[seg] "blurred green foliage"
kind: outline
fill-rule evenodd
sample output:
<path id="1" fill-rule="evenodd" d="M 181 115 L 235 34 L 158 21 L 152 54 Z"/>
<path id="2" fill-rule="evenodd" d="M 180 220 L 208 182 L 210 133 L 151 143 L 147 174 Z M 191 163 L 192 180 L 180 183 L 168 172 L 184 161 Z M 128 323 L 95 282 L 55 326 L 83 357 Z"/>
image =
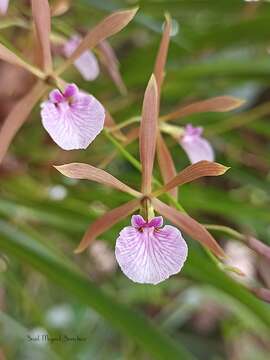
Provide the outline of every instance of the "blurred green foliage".
<path id="1" fill-rule="evenodd" d="M 128 196 L 92 183 L 69 181 L 54 170 L 51 164 L 75 161 L 97 165 L 115 149 L 103 134 L 85 151 L 64 152 L 48 139 L 40 123 L 38 107 L 32 117 L 15 139 L 10 151 L 12 167 L 2 168 L 0 184 L 0 248 L 7 268 L 1 275 L 0 347 L 4 349 L 8 359 L 107 359 L 172 359 L 193 358 L 204 359 L 239 359 L 248 360 L 269 358 L 269 347 L 263 345 L 269 337 L 270 327 L 269 307 L 224 273 L 200 247 L 189 238 L 190 249 L 189 258 L 183 272 L 158 286 L 144 286 L 132 283 L 118 270 L 101 275 L 90 253 L 78 256 L 73 255 L 73 250 L 91 221 L 107 210 L 123 203 Z M 270 195 L 269 191 L 270 137 L 269 123 L 270 105 L 270 58 L 269 51 L 270 27 L 270 4 L 266 1 L 253 2 L 239 1 L 187 1 L 129 1 L 77 0 L 65 15 L 53 19 L 53 32 L 65 34 L 89 28 L 106 14 L 114 10 L 139 5 L 140 9 L 134 21 L 110 41 L 118 56 L 121 72 L 128 89 L 128 96 L 121 96 L 105 72 L 94 82 L 86 83 L 73 68 L 63 76 L 99 98 L 119 122 L 140 114 L 144 89 L 152 70 L 162 30 L 164 12 L 169 12 L 173 18 L 175 34 L 172 38 L 162 98 L 161 113 L 165 114 L 180 104 L 225 94 L 247 99 L 245 106 L 233 113 L 197 114 L 180 121 L 203 125 L 217 153 L 217 160 L 232 168 L 223 178 L 208 179 L 184 186 L 180 190 L 180 200 L 186 210 L 200 222 L 228 225 L 244 233 L 251 233 L 270 245 Z M 54 343 L 43 345 L 27 342 L 26 334 L 42 329 L 52 335 L 63 334 L 86 337 L 86 341 L 79 343 Z M 136 188 L 140 181 L 140 173 L 120 155 L 108 166 L 108 171 Z M 214 318 L 214 326 L 206 331 L 196 327 L 196 320 L 204 312 L 206 304 L 219 309 L 217 318 L 210 312 L 208 319 Z M 178 171 L 188 165 L 187 157 L 176 143 L 166 138 Z M 128 219 L 107 232 L 102 238 L 112 251 L 119 231 L 127 223 Z M 26 31 L 13 27 L 1 30 L 1 35 L 11 42 L 16 33 L 18 43 L 22 44 Z M 127 149 L 137 158 L 139 146 L 135 142 Z M 225 234 L 215 233 L 216 239 L 223 243 L 231 239 Z M 62 313 L 62 322 L 52 321 L 51 311 L 56 311 L 53 320 Z M 10 12 L 15 11 L 18 2 L 13 1 Z M 265 103 L 263 112 L 259 109 Z"/>

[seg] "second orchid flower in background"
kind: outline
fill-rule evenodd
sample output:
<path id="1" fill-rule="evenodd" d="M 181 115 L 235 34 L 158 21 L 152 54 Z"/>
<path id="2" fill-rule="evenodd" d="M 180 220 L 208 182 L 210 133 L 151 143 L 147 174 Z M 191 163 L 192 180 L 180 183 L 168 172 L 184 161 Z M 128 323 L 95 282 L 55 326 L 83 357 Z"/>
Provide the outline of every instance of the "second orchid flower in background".
<path id="1" fill-rule="evenodd" d="M 75 84 L 68 84 L 62 94 L 58 89 L 53 90 L 49 95 L 49 99 L 41 104 L 41 112 L 42 122 L 44 127 L 58 146 L 65 150 L 82 149 L 86 149 L 89 145 L 103 129 L 105 116 L 105 111 L 102 105 L 95 97 L 79 90 Z"/>
<path id="2" fill-rule="evenodd" d="M 201 136 L 203 132 L 203 127 L 194 127 L 189 123 L 185 128 L 183 136 L 180 138 L 179 142 L 182 147 L 186 153 L 191 163 L 195 163 L 203 160 L 214 161 L 214 151 L 210 143 L 206 139 Z"/>
<path id="3" fill-rule="evenodd" d="M 125 10 L 113 13 L 102 20 L 77 44 L 73 45 L 74 50 L 65 62 L 61 63 L 58 68 L 54 68 L 51 50 L 51 16 L 53 12 L 47 0 L 31 0 L 31 6 L 36 36 L 34 38 L 38 52 L 38 66 L 16 54 L 0 42 L 0 59 L 25 70 L 30 74 L 35 76 L 36 81 L 30 90 L 17 101 L 6 117 L 0 131 L 0 162 L 2 161 L 14 137 L 27 119 L 35 105 L 46 95 L 51 87 L 62 87 L 65 82 L 60 76 L 73 64 L 79 59 L 85 60 L 85 53 L 121 30 L 132 20 L 138 9 Z M 103 128 L 105 117 L 105 111 L 102 105 L 91 95 L 87 94 L 80 90 L 73 84 L 69 84 L 62 92 L 57 88 L 51 92 L 47 101 L 43 102 L 41 113 L 43 125 L 54 141 L 65 150 L 84 149 L 91 143 Z M 6 10 L 7 3 L 2 0 L 0 4 L 2 11 Z"/>
<path id="4" fill-rule="evenodd" d="M 9 4 L 9 0 L 0 0 L 0 15 L 5 15 L 7 13 Z"/>
<path id="5" fill-rule="evenodd" d="M 99 65 L 97 60 L 93 52 L 89 50 L 86 50 L 76 61 L 75 59 L 74 65 L 80 73 L 85 80 L 88 81 L 95 80 L 98 76 L 100 72 Z M 74 35 L 67 41 L 63 47 L 63 51 L 65 56 L 68 58 L 71 56 L 81 43 L 81 39 L 78 35 Z"/>

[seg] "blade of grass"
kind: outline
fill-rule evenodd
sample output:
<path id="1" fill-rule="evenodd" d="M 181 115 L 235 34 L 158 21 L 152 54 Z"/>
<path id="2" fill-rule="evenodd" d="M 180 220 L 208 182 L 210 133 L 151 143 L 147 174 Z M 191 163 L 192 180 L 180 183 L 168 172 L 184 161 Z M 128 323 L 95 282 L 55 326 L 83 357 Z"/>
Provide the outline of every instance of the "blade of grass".
<path id="1" fill-rule="evenodd" d="M 123 335 L 131 338 L 146 351 L 158 360 L 171 359 L 190 359 L 194 358 L 178 343 L 177 346 L 167 335 L 163 334 L 155 327 L 153 323 L 139 313 L 132 310 L 120 303 L 104 292 L 97 286 L 80 273 L 75 271 L 59 258 L 44 246 L 37 242 L 32 238 L 19 231 L 1 220 L 0 225 L 0 248 L 10 256 L 17 258 L 21 262 L 26 263 L 32 266 L 38 271 L 45 275 L 48 279 L 64 289 L 81 303 L 87 305 L 95 310 L 114 326 L 121 331 Z"/>
<path id="2" fill-rule="evenodd" d="M 269 334 L 270 332 L 270 319 L 269 306 L 258 299 L 242 285 L 236 282 L 217 267 L 215 263 L 208 260 L 207 255 L 199 251 L 193 246 L 189 246 L 189 257 L 183 269 L 184 274 L 199 282 L 206 283 L 220 290 L 229 295 L 236 300 L 247 310 L 252 317 L 255 315 L 260 322 L 265 331 Z"/>

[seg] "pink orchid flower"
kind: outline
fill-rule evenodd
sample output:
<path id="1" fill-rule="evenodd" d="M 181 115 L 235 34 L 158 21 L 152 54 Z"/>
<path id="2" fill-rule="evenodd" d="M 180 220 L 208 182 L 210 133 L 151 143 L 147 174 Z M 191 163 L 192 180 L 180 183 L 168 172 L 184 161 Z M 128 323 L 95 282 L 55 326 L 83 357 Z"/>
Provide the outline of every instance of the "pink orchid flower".
<path id="1" fill-rule="evenodd" d="M 41 104 L 41 110 L 42 124 L 52 138 L 63 150 L 86 149 L 89 145 L 104 128 L 105 110 L 99 101 L 91 95 L 79 90 L 75 84 L 68 84 L 63 93 L 56 89 L 49 94 L 49 99 Z"/>
<path id="2" fill-rule="evenodd" d="M 74 65 L 80 73 L 84 79 L 88 81 L 95 80 L 98 76 L 100 72 L 98 61 L 92 51 L 88 50 L 84 52 L 83 52 L 74 63 Z M 75 35 L 67 41 L 64 46 L 63 51 L 64 51 L 64 55 L 68 58 L 71 56 L 78 47 L 80 45 L 81 41 L 80 37 L 77 35 Z"/>
<path id="3" fill-rule="evenodd" d="M 9 4 L 9 0 L 0 0 L 0 14 L 5 15 L 7 12 Z"/>
<path id="4" fill-rule="evenodd" d="M 148 222 L 145 221 L 141 215 L 133 215 L 131 222 L 132 226 L 125 227 L 121 232 L 116 242 L 115 255 L 118 262 L 124 274 L 133 281 L 139 283 L 157 284 L 165 280 L 171 276 L 180 272 L 187 257 L 188 251 L 187 245 L 179 230 L 173 226 L 167 225 L 162 228 L 163 224 L 163 216 L 155 217 Z"/>
<path id="5" fill-rule="evenodd" d="M 87 50 L 96 46 L 103 41 L 125 28 L 134 17 L 138 9 L 116 11 L 106 17 L 88 32 L 86 36 L 82 39 L 78 47 L 67 60 L 55 68 L 51 51 L 51 16 L 54 12 L 47 0 L 32 0 L 31 4 L 34 28 L 38 45 L 40 62 L 38 66 L 30 63 L 0 43 L 0 59 L 25 70 L 34 75 L 36 80 L 31 89 L 20 99 L 14 105 L 2 124 L 0 131 L 0 162 L 3 160 L 12 141 L 29 116 L 34 107 L 47 92 L 49 84 L 63 82 L 61 75 Z M 46 129 L 57 143 L 64 149 L 86 148 L 102 129 L 104 121 L 104 110 L 100 103 L 92 96 L 84 93 L 74 87 L 70 95 L 69 90 L 63 94 L 59 91 L 52 92 L 48 100 L 42 104 L 42 121 Z M 7 2 L 0 0 L 1 11 L 5 10 Z M 109 123 L 113 126 L 113 118 Z"/>
<path id="6" fill-rule="evenodd" d="M 188 124 L 185 129 L 184 135 L 180 137 L 179 143 L 182 147 L 186 153 L 191 163 L 196 163 L 203 160 L 214 161 L 214 151 L 210 143 L 206 139 L 201 136 L 203 132 L 203 127 L 194 127 L 190 124 Z"/>

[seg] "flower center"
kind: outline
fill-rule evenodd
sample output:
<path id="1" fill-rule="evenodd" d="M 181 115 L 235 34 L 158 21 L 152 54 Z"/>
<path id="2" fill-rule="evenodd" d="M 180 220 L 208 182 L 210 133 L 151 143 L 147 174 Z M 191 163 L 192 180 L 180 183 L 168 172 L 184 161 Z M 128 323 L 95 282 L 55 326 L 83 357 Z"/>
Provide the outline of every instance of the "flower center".
<path id="1" fill-rule="evenodd" d="M 133 227 L 137 229 L 141 232 L 143 232 L 144 229 L 147 229 L 154 228 L 154 230 L 157 230 L 163 226 L 163 219 L 161 216 L 155 217 L 154 217 L 149 221 L 145 221 L 143 217 L 140 215 L 133 215 L 132 218 L 131 222 Z"/>

